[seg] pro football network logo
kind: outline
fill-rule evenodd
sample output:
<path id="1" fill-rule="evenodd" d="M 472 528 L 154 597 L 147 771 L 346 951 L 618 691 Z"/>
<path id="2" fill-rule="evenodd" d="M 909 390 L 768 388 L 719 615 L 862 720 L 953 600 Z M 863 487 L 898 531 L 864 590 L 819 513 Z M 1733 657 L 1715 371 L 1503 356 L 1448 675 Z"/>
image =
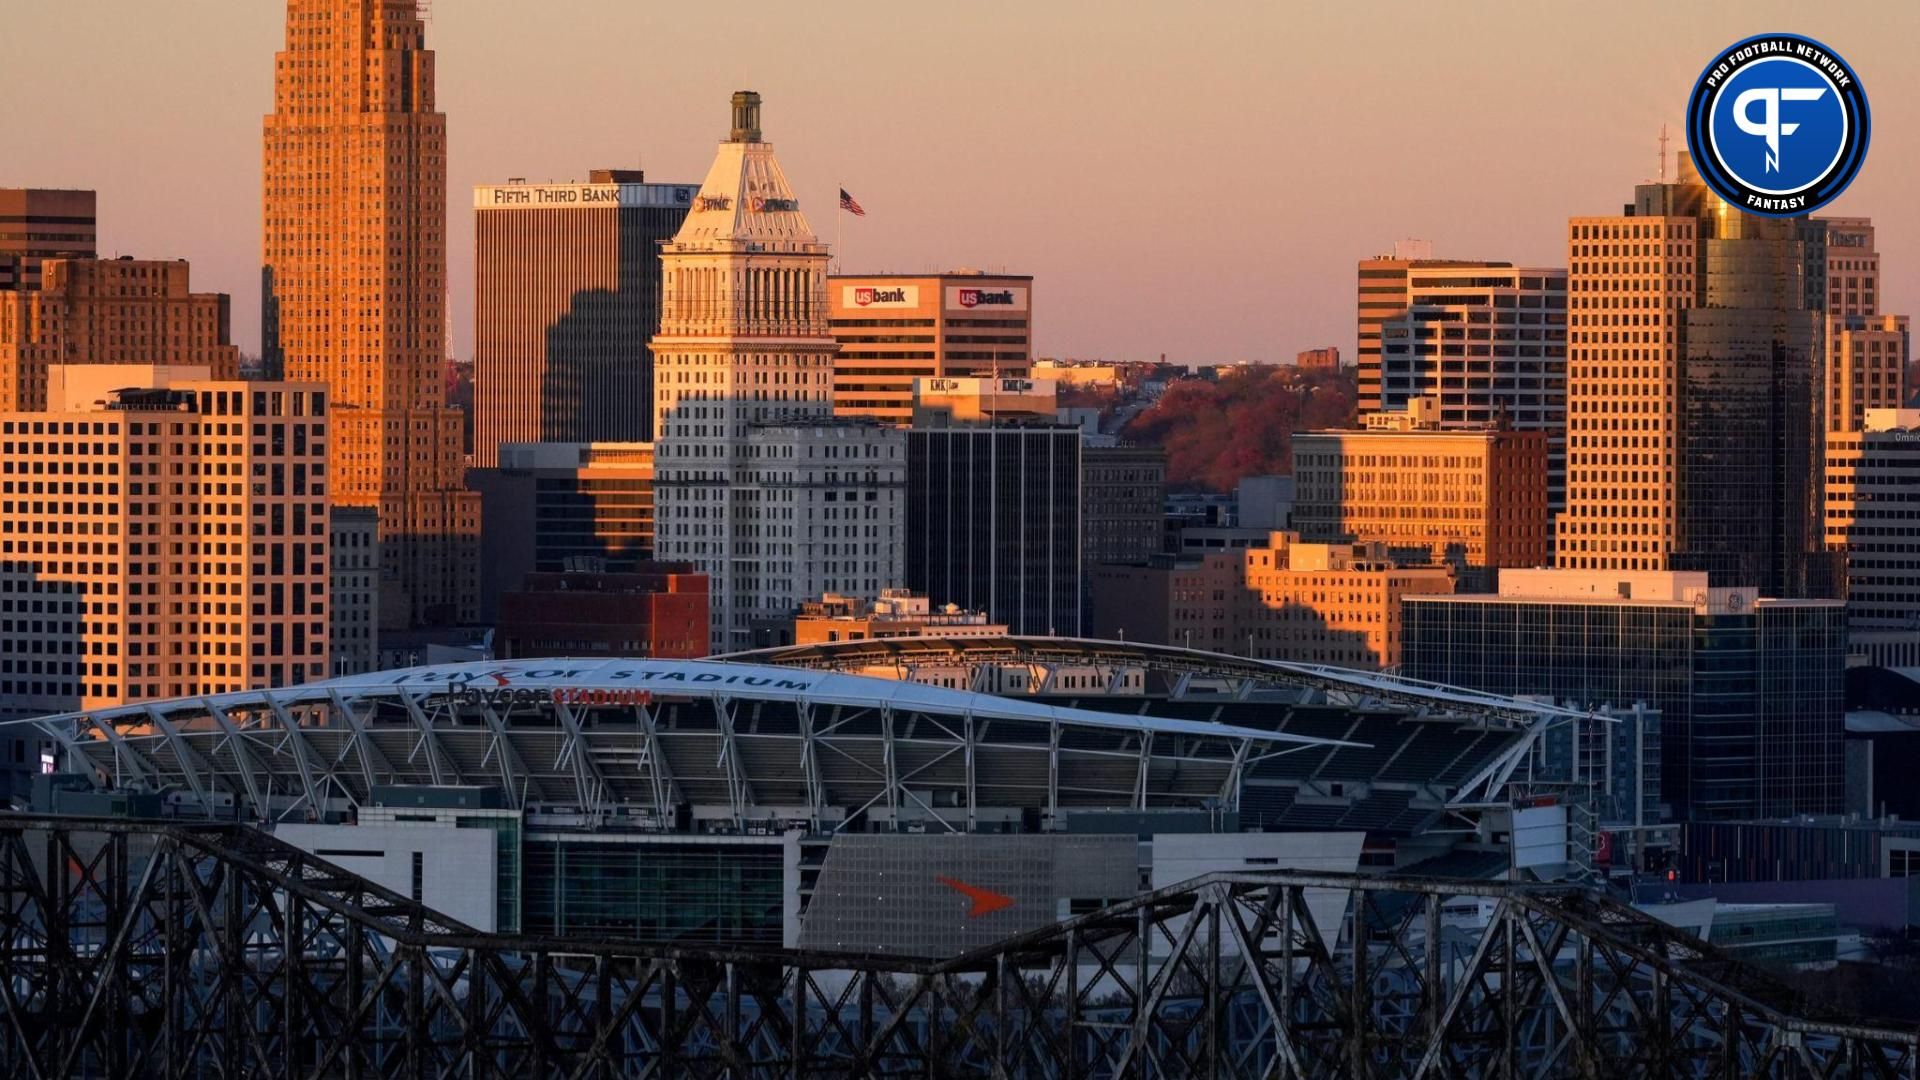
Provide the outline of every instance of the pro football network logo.
<path id="1" fill-rule="evenodd" d="M 1797 34 L 1778 33 L 1754 36 L 1730 46 L 1710 61 L 1691 94 L 1687 115 L 1687 138 L 1694 165 L 1703 180 L 1726 201 L 1748 213 L 1789 218 L 1813 213 L 1836 198 L 1855 178 L 1866 156 L 1870 134 L 1869 105 L 1856 73 L 1842 58 L 1820 42 Z"/>

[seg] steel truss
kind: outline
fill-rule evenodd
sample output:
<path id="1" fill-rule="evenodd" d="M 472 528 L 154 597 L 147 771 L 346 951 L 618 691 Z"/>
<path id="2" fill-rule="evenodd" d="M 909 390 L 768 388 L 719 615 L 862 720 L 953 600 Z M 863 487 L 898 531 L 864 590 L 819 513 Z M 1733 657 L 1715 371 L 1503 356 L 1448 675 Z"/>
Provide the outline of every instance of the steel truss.
<path id="1" fill-rule="evenodd" d="M 1208 876 L 944 962 L 779 951 L 696 951 L 604 941 L 544 940 L 483 935 L 244 826 L 189 827 L 104 820 L 1 817 L 0 831 L 0 1069 L 8 1076 L 820 1077 L 881 1076 L 1112 1077 L 1514 1077 L 1917 1077 L 1920 1033 L 1809 1019 L 1785 988 L 1683 933 L 1581 889 L 1284 872 Z"/>

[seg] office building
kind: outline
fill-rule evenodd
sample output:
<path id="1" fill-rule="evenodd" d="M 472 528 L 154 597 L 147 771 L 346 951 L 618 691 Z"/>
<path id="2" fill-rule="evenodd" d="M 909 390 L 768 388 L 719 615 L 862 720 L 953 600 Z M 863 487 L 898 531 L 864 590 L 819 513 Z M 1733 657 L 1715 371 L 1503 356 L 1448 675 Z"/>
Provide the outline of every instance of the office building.
<path id="1" fill-rule="evenodd" d="M 1846 560 L 1846 597 L 1852 649 L 1856 661 L 1884 667 L 1920 667 L 1920 409 L 1868 409 L 1862 430 L 1829 434 L 1825 494 L 1826 544 Z"/>
<path id="2" fill-rule="evenodd" d="M 502 595 L 499 623 L 494 640 L 495 657 L 503 660 L 545 657 L 628 657 L 697 658 L 708 654 L 708 580 L 687 564 L 645 562 L 632 571 L 609 573 L 598 569 L 528 574 L 519 587 Z"/>
<path id="3" fill-rule="evenodd" d="M 1378 367 L 1380 411 L 1401 411 L 1415 399 L 1433 398 L 1440 427 L 1480 427 L 1499 424 L 1521 431 L 1540 431 L 1548 437 L 1548 500 L 1554 514 L 1563 509 L 1566 423 L 1567 273 L 1564 269 L 1501 266 L 1415 265 L 1406 278 L 1406 309 L 1382 321 Z"/>
<path id="4" fill-rule="evenodd" d="M 334 507 L 329 512 L 331 571 L 328 589 L 331 672 L 334 677 L 362 674 L 377 670 L 378 647 L 377 638 L 380 565 L 378 519 L 376 511 L 365 507 Z"/>
<path id="5" fill-rule="evenodd" d="M 1411 567 L 1398 566 L 1381 545 L 1305 544 L 1292 534 L 1275 532 L 1261 545 L 1194 555 L 1160 556 L 1145 565 L 1091 567 L 1092 625 L 1088 636 L 1167 645 L 1244 656 L 1374 670 L 1393 668 L 1400 663 L 1403 596 L 1454 591 L 1452 572 L 1443 566 Z"/>
<path id="6" fill-rule="evenodd" d="M 36 263 L 34 289 L 0 291 L 0 410 L 32 412 L 46 409 L 48 368 L 60 365 L 151 365 L 201 367 L 215 380 L 238 379 L 239 351 L 230 341 L 230 299 L 224 294 L 191 292 L 189 265 L 183 260 L 48 258 Z"/>
<path id="7" fill-rule="evenodd" d="M 381 524 L 382 630 L 469 624 L 477 618 L 478 498 L 463 488 L 462 415 L 446 403 L 446 131 L 435 103 L 434 55 L 425 45 L 425 24 L 415 4 L 358 0 L 288 0 L 285 41 L 274 67 L 274 110 L 264 121 L 263 361 L 269 375 L 326 385 L 333 414 L 328 496 L 335 505 L 375 508 Z"/>
<path id="8" fill-rule="evenodd" d="M 19 718 L 185 694 L 208 694 L 319 681 L 328 675 L 327 593 L 329 544 L 324 470 L 330 422 L 323 389 L 312 384 L 207 380 L 205 370 L 95 365 L 54 368 L 49 409 L 0 415 L 0 717 Z"/>
<path id="9" fill-rule="evenodd" d="M 840 349 L 834 364 L 833 404 L 836 415 L 870 417 L 901 425 L 912 419 L 916 378 L 1021 378 L 1031 375 L 1032 277 L 1024 275 L 989 275 L 965 269 L 942 274 L 837 276 L 828 279 L 832 334 Z"/>
<path id="10" fill-rule="evenodd" d="M 1082 446 L 1082 525 L 1085 568 L 1105 563 L 1126 564 L 1144 562 L 1162 549 L 1167 459 L 1163 448 L 1147 446 L 1104 446 L 1089 444 Z"/>
<path id="11" fill-rule="evenodd" d="M 1706 570 L 1717 586 L 1758 587 L 1764 596 L 1823 595 L 1838 586 L 1832 562 L 1818 548 L 1820 425 L 1826 262 L 1824 229 L 1816 222 L 1746 216 L 1712 197 L 1682 154 L 1678 181 L 1641 184 L 1623 215 L 1570 219 L 1567 506 L 1555 529 L 1557 566 L 1575 570 Z"/>
<path id="12" fill-rule="evenodd" d="M 902 433 L 868 422 L 832 419 L 833 359 L 837 346 L 829 328 L 826 271 L 829 251 L 814 234 L 769 144 L 761 136 L 759 95 L 743 91 L 732 96 L 732 126 L 677 236 L 663 248 L 663 319 L 651 346 L 655 361 L 657 557 L 693 564 L 710 578 L 713 652 L 747 647 L 755 626 L 789 625 L 801 604 L 830 591 L 870 596 L 900 583 L 901 488 L 906 457 Z"/>
<path id="13" fill-rule="evenodd" d="M 1383 325 L 1390 319 L 1405 314 L 1413 302 L 1413 273 L 1452 269 L 1467 271 L 1482 269 L 1500 271 L 1512 270 L 1512 263 L 1471 260 L 1444 260 L 1432 258 L 1432 245 L 1424 240 L 1397 241 L 1392 251 L 1358 262 L 1356 357 L 1357 405 L 1360 412 L 1379 411 L 1385 407 L 1383 370 Z"/>
<path id="14" fill-rule="evenodd" d="M 646 443 L 508 443 L 499 448 L 497 468 L 472 470 L 468 482 L 482 497 L 482 531 L 481 618 L 487 624 L 497 619 L 501 593 L 518 588 L 529 572 L 556 573 L 587 561 L 613 574 L 634 572 L 653 557 L 655 528 L 654 447 Z"/>
<path id="15" fill-rule="evenodd" d="M 660 325 L 660 244 L 674 236 L 692 205 L 694 184 L 646 183 L 638 170 L 594 170 L 586 184 L 530 184 L 520 181 L 475 188 L 476 277 L 474 359 L 475 405 L 474 465 L 487 469 L 498 464 L 499 446 L 511 442 L 651 442 L 653 375 L 647 344 Z"/>
<path id="16" fill-rule="evenodd" d="M 93 259 L 97 253 L 96 194 L 89 190 L 0 188 L 0 291 L 40 288 L 41 266 L 44 259 Z"/>
<path id="17" fill-rule="evenodd" d="M 1300 351 L 1296 354 L 1295 367 L 1302 370 L 1337 371 L 1342 367 L 1339 349 L 1333 345 Z"/>
<path id="18" fill-rule="evenodd" d="M 1906 369 L 1910 352 L 1909 319 L 1904 315 L 1829 315 L 1827 322 L 1827 354 L 1825 400 L 1827 433 L 1863 431 L 1867 411 L 1877 409 L 1898 409 L 1905 404 Z"/>
<path id="19" fill-rule="evenodd" d="M 1541 431 L 1443 429 L 1405 422 L 1399 430 L 1384 428 L 1306 432 L 1293 436 L 1295 494 L 1291 523 L 1305 541 L 1329 543 L 1380 542 L 1403 564 L 1451 565 L 1465 590 L 1491 590 L 1497 568 L 1542 566 L 1551 561 L 1547 535 L 1548 437 Z M 1404 419 L 1406 414 L 1386 413 L 1387 418 Z"/>
<path id="20" fill-rule="evenodd" d="M 805 605 L 793 622 L 792 643 L 798 645 L 905 637 L 987 637 L 1007 635 L 1009 628 L 1004 624 L 994 624 L 984 612 L 968 611 L 952 603 L 935 608 L 926 597 L 905 589 L 887 589 L 872 600 L 830 594 Z"/>
<path id="21" fill-rule="evenodd" d="M 1082 436 L 1078 428 L 1040 425 L 1025 427 L 958 427 L 907 431 L 905 585 L 938 605 L 955 604 L 1009 626 L 1015 634 L 1081 637 L 1082 512 Z"/>
<path id="22" fill-rule="evenodd" d="M 1676 819 L 1719 820 L 1840 811 L 1843 793 L 1845 607 L 1837 601 L 1769 599 L 1748 588 L 1714 587 L 1704 572 L 1608 570 L 1502 570 L 1498 593 L 1409 598 L 1404 605 L 1406 676 L 1503 694 L 1542 695 L 1583 708 L 1648 706 L 1661 714 L 1663 798 Z"/>

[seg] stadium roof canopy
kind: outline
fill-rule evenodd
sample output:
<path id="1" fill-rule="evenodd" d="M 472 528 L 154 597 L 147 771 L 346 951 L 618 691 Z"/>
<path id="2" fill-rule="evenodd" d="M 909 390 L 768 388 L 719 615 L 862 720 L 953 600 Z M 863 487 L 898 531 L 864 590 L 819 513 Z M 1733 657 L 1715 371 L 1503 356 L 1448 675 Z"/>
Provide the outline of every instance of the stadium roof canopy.
<path id="1" fill-rule="evenodd" d="M 1592 712 L 1384 673 L 1287 661 L 1261 659 L 1144 642 L 1015 635 L 890 637 L 772 647 L 725 655 L 713 659 L 821 670 L 869 670 L 886 667 L 909 679 L 916 670 L 963 664 L 973 669 L 977 687 L 985 685 L 987 672 L 995 665 L 1028 665 L 1046 673 L 1048 681 L 1059 668 L 1088 668 L 1115 672 L 1139 667 L 1160 677 L 1164 695 L 1182 698 L 1195 683 L 1226 686 L 1230 695 L 1244 698 L 1261 691 L 1289 688 L 1305 691 L 1332 703 L 1471 717 L 1478 721 L 1528 729 L 1544 721 L 1607 719 Z M 1041 684 L 1036 693 L 1069 696 L 1074 692 Z"/>
<path id="2" fill-rule="evenodd" d="M 149 702 L 15 722 L 40 728 L 66 748 L 69 768 L 111 788 L 181 789 L 211 808 L 231 799 L 268 818 L 319 815 L 369 804 L 379 785 L 495 785 L 515 807 L 590 815 L 629 814 L 662 822 L 804 820 L 824 829 L 865 815 L 959 830 L 1029 809 L 1052 813 L 1068 808 L 1147 809 L 1236 805 L 1244 772 L 1282 754 L 1366 748 L 1364 743 L 1202 721 L 1109 713 L 865 676 L 733 662 L 627 659 L 544 659 L 419 667 L 281 688 Z"/>

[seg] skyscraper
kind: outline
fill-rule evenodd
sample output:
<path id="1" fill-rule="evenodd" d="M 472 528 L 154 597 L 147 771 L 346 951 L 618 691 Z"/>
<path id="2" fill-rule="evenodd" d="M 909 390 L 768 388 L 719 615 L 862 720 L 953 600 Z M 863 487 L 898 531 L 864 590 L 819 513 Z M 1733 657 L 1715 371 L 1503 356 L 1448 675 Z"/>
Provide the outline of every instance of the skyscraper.
<path id="1" fill-rule="evenodd" d="M 327 495 L 335 505 L 375 507 L 381 520 L 381 622 L 392 629 L 470 622 L 475 618 L 478 499 L 462 488 L 462 420 L 445 398 L 445 117 L 434 108 L 434 59 L 414 0 L 288 0 L 285 49 L 275 57 L 275 110 L 264 121 L 263 350 L 269 375 L 326 384 L 334 413 Z"/>
<path id="2" fill-rule="evenodd" d="M 1432 259 L 1432 244 L 1422 240 L 1396 241 L 1392 252 L 1358 262 L 1356 356 L 1357 406 L 1362 413 L 1384 409 L 1382 366 L 1382 323 L 1405 312 L 1412 301 L 1412 271 L 1447 268 L 1472 269 L 1511 269 L 1512 263 L 1465 260 Z"/>
<path id="3" fill-rule="evenodd" d="M 638 170 L 593 170 L 588 184 L 528 184 L 520 182 L 476 187 L 475 431 L 474 464 L 481 469 L 498 466 L 501 444 L 513 442 L 651 442 L 653 370 L 647 343 L 659 327 L 661 286 L 659 246 L 673 236 L 691 209 L 695 185 L 646 183 Z"/>
<path id="4" fill-rule="evenodd" d="M 1565 569 L 1707 570 L 1715 587 L 1757 586 L 1765 596 L 1824 595 L 1835 586 L 1818 541 L 1822 322 L 1826 271 L 1824 229 L 1816 222 L 1751 217 L 1713 198 L 1681 154 L 1678 181 L 1639 185 L 1622 215 L 1570 219 L 1567 507 L 1556 527 L 1556 562 Z"/>
<path id="5" fill-rule="evenodd" d="M 755 626 L 789 625 L 800 604 L 828 592 L 870 597 L 900 584 L 901 491 L 906 460 L 903 433 L 872 422 L 831 418 L 834 339 L 830 333 L 826 280 L 827 246 L 817 239 L 760 128 L 760 97 L 744 90 L 732 97 L 732 125 L 681 229 L 663 249 L 662 327 L 654 339 L 657 559 L 693 563 L 710 578 L 713 646 L 717 651 L 748 646 Z"/>
<path id="6" fill-rule="evenodd" d="M 1825 384 L 1826 431 L 1830 433 L 1857 433 L 1863 430 L 1867 409 L 1896 409 L 1905 404 L 1904 383 L 1910 348 L 1908 317 L 1882 314 L 1879 307 L 1881 270 L 1870 218 L 1815 218 L 1825 226 L 1827 261 L 1827 332 Z"/>

